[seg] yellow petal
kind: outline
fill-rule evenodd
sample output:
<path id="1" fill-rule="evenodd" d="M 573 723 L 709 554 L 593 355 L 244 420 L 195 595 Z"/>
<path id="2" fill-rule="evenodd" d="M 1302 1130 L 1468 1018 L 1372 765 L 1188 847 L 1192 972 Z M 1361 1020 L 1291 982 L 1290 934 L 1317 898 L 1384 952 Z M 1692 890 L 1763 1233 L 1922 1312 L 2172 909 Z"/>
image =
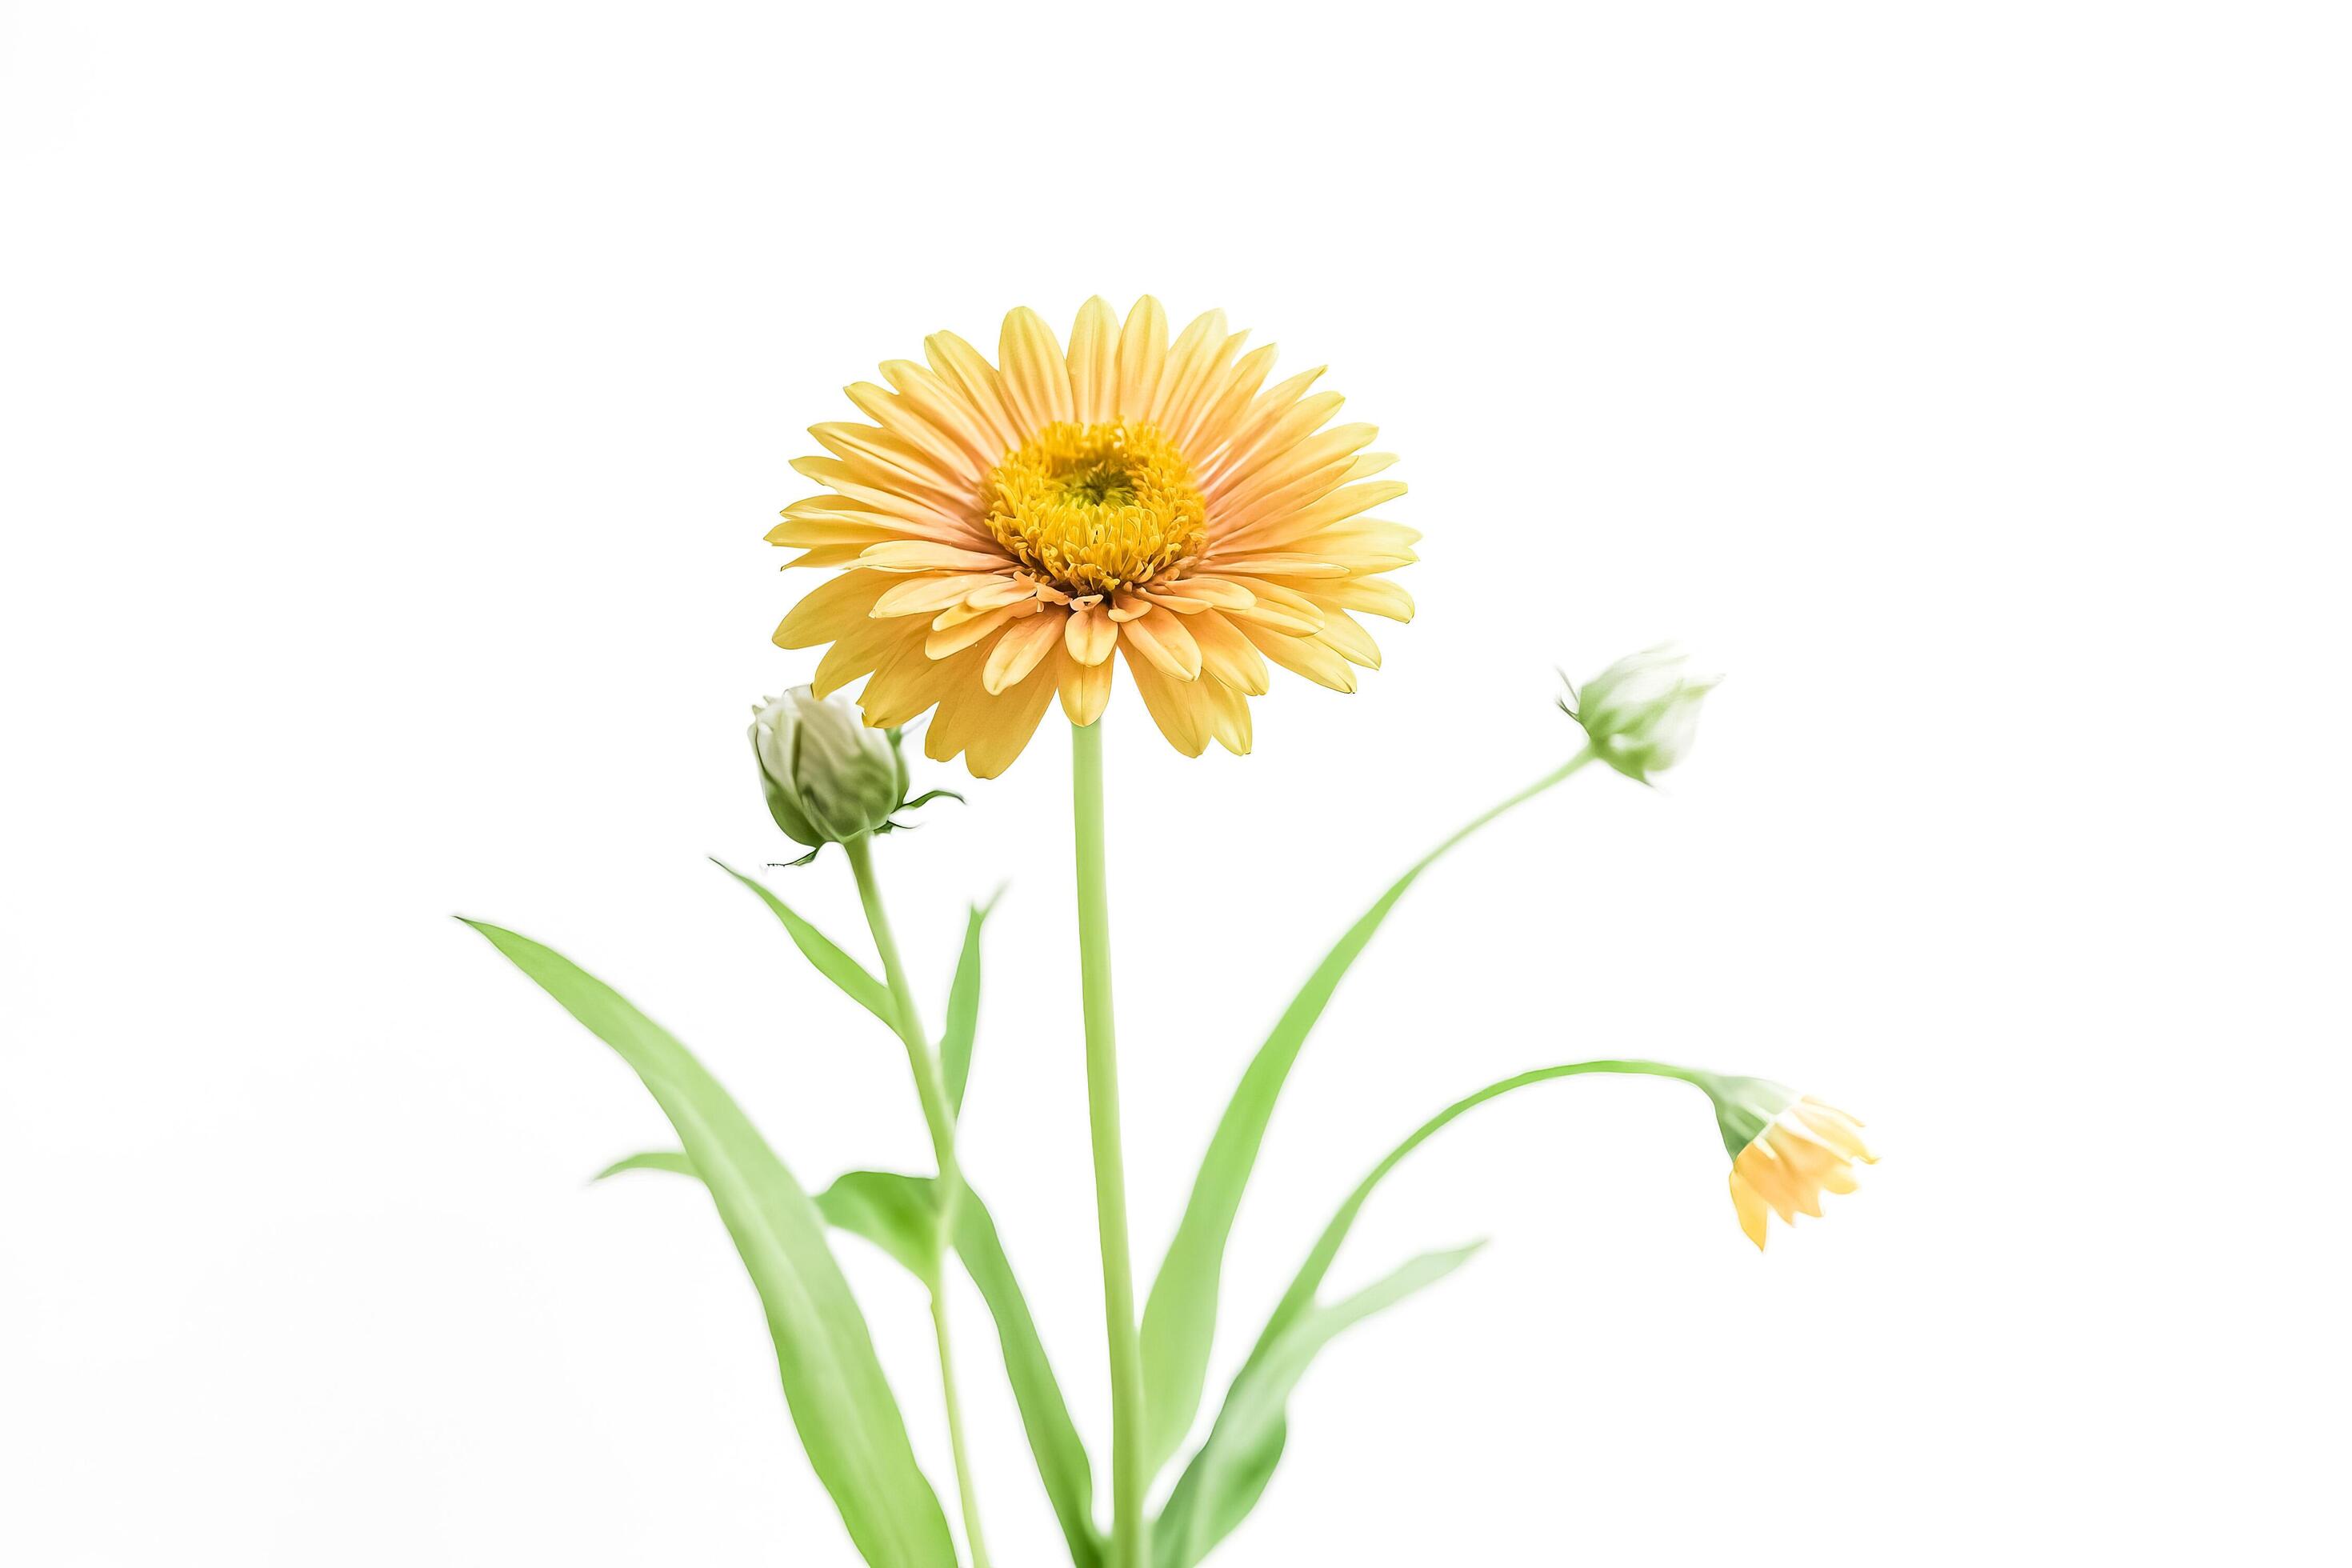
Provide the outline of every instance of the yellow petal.
<path id="1" fill-rule="evenodd" d="M 1121 331 L 1118 352 L 1118 372 L 1117 404 L 1112 416 L 1141 419 L 1147 416 L 1158 385 L 1166 356 L 1167 321 L 1159 300 L 1147 295 L 1137 302 Z"/>
<path id="2" fill-rule="evenodd" d="M 1378 669 L 1381 661 L 1379 649 L 1369 633 L 1345 612 L 1335 607 L 1327 607 L 1323 626 L 1313 636 L 1333 648 L 1349 662 L 1368 669 Z"/>
<path id="3" fill-rule="evenodd" d="M 1253 745 L 1253 725 L 1247 700 L 1243 693 L 1212 678 L 1197 682 L 1204 700 L 1207 721 L 1212 737 L 1234 755 L 1247 755 Z"/>
<path id="4" fill-rule="evenodd" d="M 1071 420 L 1074 409 L 1067 362 L 1048 324 L 1034 310 L 1020 306 L 1007 315 L 1002 328 L 1000 349 L 1003 384 L 1007 404 L 1024 428 L 1033 431 L 1049 423 Z"/>
<path id="5" fill-rule="evenodd" d="M 819 662 L 810 682 L 814 696 L 822 699 L 861 677 L 873 672 L 900 648 L 919 639 L 919 626 L 891 620 L 869 620 L 845 630 L 833 641 Z"/>
<path id="6" fill-rule="evenodd" d="M 1213 609 L 1196 616 L 1187 624 L 1200 650 L 1203 671 L 1226 685 L 1249 695 L 1262 695 L 1269 689 L 1270 675 L 1265 660 L 1246 637 L 1223 615 Z"/>
<path id="7" fill-rule="evenodd" d="M 1064 660 L 1059 649 L 1047 643 L 1052 658 L 1035 667 L 1019 685 L 988 700 L 988 705 L 981 710 L 965 749 L 965 764 L 976 778 L 992 778 L 1003 773 L 1024 749 L 1058 688 L 1058 664 Z"/>
<path id="8" fill-rule="evenodd" d="M 1087 665 L 1066 657 L 1059 674 L 1059 690 L 1064 711 L 1072 723 L 1082 726 L 1093 723 L 1102 715 L 1111 689 L 1114 667 L 1108 658 Z"/>
<path id="9" fill-rule="evenodd" d="M 1223 311 L 1213 310 L 1199 316 L 1178 335 L 1169 351 L 1159 387 L 1147 419 L 1164 431 L 1173 429 L 1176 416 L 1190 399 L 1196 397 L 1217 349 L 1227 337 Z"/>
<path id="10" fill-rule="evenodd" d="M 898 540 L 868 547 L 860 559 L 863 565 L 888 572 L 955 572 L 985 573 L 1007 569 L 1013 564 L 1006 556 L 976 550 L 962 549 L 929 541 Z"/>
<path id="11" fill-rule="evenodd" d="M 1018 447 L 1026 433 L 1006 405 L 998 372 L 969 343 L 952 332 L 940 331 L 925 340 L 926 355 L 940 378 L 958 390 L 985 433 L 992 437 L 999 454 Z"/>
<path id="12" fill-rule="evenodd" d="M 1174 681 L 1128 639 L 1122 639 L 1123 659 L 1150 716 L 1162 733 L 1178 751 L 1187 756 L 1197 757 L 1205 748 L 1210 738 L 1200 683 Z"/>
<path id="13" fill-rule="evenodd" d="M 1729 1190 L 1741 1229 L 1760 1251 L 1765 1249 L 1767 1241 L 1768 1210 L 1763 1201 L 1741 1178 L 1736 1170 L 1729 1178 Z"/>
<path id="14" fill-rule="evenodd" d="M 822 584 L 804 595 L 782 621 L 772 637 L 778 646 L 788 648 L 806 647 L 833 639 L 866 620 L 875 600 L 897 580 L 891 574 L 854 569 Z"/>
<path id="15" fill-rule="evenodd" d="M 1087 423 L 1109 422 L 1118 393 L 1118 323 L 1108 301 L 1097 295 L 1083 305 L 1074 324 L 1067 356 L 1075 418 Z"/>

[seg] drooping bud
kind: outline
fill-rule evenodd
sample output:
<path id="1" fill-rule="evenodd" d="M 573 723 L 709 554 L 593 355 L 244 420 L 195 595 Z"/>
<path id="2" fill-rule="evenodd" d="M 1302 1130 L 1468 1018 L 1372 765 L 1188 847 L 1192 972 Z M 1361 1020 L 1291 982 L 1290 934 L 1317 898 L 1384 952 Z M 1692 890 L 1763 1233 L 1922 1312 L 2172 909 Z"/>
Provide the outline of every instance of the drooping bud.
<path id="1" fill-rule="evenodd" d="M 1776 1212 L 1790 1225 L 1798 1212 L 1821 1218 L 1820 1195 L 1824 1192 L 1849 1194 L 1856 1189 L 1852 1164 L 1876 1163 L 1862 1136 L 1862 1124 L 1845 1113 L 1771 1080 L 1695 1071 L 1687 1075 L 1712 1100 L 1725 1144 L 1733 1163 L 1728 1186 L 1741 1227 L 1760 1251 L 1765 1246 L 1768 1212 Z"/>
<path id="2" fill-rule="evenodd" d="M 847 702 L 817 700 L 804 684 L 766 700 L 757 708 L 749 733 L 761 770 L 766 800 L 772 817 L 788 837 L 812 849 L 883 829 L 905 799 L 908 782 L 906 765 L 892 733 L 868 727 Z"/>
<path id="3" fill-rule="evenodd" d="M 1700 701 L 1720 681 L 1718 677 L 1694 677 L 1688 673 L 1686 657 L 1667 644 L 1619 660 L 1585 685 L 1580 692 L 1571 686 L 1559 706 L 1585 730 L 1595 755 L 1631 778 L 1643 782 L 1675 764 L 1688 751 L 1694 739 Z"/>

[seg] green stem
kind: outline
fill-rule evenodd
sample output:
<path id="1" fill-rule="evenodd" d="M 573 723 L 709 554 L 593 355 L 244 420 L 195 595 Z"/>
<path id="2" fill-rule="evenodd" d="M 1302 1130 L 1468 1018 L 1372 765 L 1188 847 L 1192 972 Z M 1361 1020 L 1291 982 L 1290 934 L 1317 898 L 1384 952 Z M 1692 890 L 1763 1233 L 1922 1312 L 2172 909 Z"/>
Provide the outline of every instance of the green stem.
<path id="1" fill-rule="evenodd" d="M 989 1568 L 953 1369 L 944 1271 L 935 1266 L 950 1249 L 963 1187 L 955 1151 L 955 1124 L 940 1065 L 921 1024 L 919 1006 L 905 971 L 887 914 L 872 863 L 870 837 L 862 836 L 844 842 L 897 1015 L 896 1028 L 906 1048 L 934 1150 L 938 1172 L 938 1222 L 934 1232 L 931 1303 L 945 1408 L 966 1536 L 973 1568 Z"/>
<path id="2" fill-rule="evenodd" d="M 1073 727 L 1073 807 L 1087 1074 L 1112 1395 L 1112 1541 L 1108 1568 L 1143 1568 L 1145 1489 L 1144 1417 L 1142 1368 L 1129 1241 L 1114 1025 L 1103 812 L 1103 768 L 1100 724 Z"/>

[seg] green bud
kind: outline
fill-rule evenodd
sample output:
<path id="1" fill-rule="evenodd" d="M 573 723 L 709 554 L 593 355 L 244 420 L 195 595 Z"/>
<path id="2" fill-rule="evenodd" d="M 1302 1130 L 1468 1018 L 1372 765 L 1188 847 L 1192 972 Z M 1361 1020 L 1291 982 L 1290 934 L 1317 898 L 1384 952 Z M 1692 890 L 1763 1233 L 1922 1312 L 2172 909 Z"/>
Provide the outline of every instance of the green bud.
<path id="1" fill-rule="evenodd" d="M 1641 783 L 1675 764 L 1687 752 L 1694 740 L 1700 701 L 1719 681 L 1719 677 L 1695 678 L 1686 673 L 1687 658 L 1666 645 L 1617 661 L 1578 691 L 1572 687 L 1559 706 L 1584 729 L 1597 757 Z"/>
<path id="2" fill-rule="evenodd" d="M 909 778 L 893 734 L 868 726 L 847 702 L 817 700 L 804 684 L 768 700 L 757 708 L 750 736 L 761 769 L 767 805 L 779 827 L 794 841 L 814 848 L 880 830 L 905 799 Z"/>

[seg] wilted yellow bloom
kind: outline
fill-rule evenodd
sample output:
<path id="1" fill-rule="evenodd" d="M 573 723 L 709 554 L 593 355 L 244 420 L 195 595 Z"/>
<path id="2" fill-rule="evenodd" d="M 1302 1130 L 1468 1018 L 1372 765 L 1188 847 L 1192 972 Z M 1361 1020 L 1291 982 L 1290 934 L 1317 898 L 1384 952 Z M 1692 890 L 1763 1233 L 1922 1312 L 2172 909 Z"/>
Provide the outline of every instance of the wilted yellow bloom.
<path id="1" fill-rule="evenodd" d="M 1856 1190 L 1853 1163 L 1876 1163 L 1862 1136 L 1862 1125 L 1851 1116 L 1808 1096 L 1794 1100 L 1735 1154 L 1728 1187 L 1742 1230 L 1761 1249 L 1765 1247 L 1768 1209 L 1791 1225 L 1798 1212 L 1821 1218 L 1820 1195 L 1824 1192 L 1844 1194 Z"/>
<path id="2" fill-rule="evenodd" d="M 881 366 L 888 386 L 860 383 L 846 392 L 874 424 L 826 423 L 810 432 L 830 453 L 793 466 L 833 492 L 788 506 L 769 541 L 803 551 L 786 564 L 847 569 L 805 596 L 774 634 L 786 648 L 830 645 L 812 681 L 818 697 L 869 676 L 859 702 L 868 724 L 900 727 L 934 708 L 924 748 L 937 761 L 962 754 L 974 774 L 993 777 L 1020 753 L 1055 694 L 1073 722 L 1091 724 L 1105 709 L 1118 654 L 1159 728 L 1181 752 L 1197 756 L 1212 739 L 1238 753 L 1252 744 L 1247 699 L 1268 689 L 1268 661 L 1345 692 L 1380 655 L 1356 614 L 1410 619 L 1412 600 L 1382 574 L 1414 561 L 1414 531 L 1368 515 L 1405 487 L 1372 478 L 1394 458 L 1364 450 L 1377 432 L 1369 424 L 1326 426 L 1342 404 L 1335 393 L 1308 394 L 1318 369 L 1267 387 L 1272 346 L 1246 353 L 1218 310 L 1201 316 L 1171 341 L 1160 304 L 1146 297 L 1121 323 L 1100 298 L 1080 310 L 1066 352 L 1036 312 L 1018 308 L 1003 322 L 998 365 L 950 332 L 926 341 L 928 366 L 898 359 Z"/>

